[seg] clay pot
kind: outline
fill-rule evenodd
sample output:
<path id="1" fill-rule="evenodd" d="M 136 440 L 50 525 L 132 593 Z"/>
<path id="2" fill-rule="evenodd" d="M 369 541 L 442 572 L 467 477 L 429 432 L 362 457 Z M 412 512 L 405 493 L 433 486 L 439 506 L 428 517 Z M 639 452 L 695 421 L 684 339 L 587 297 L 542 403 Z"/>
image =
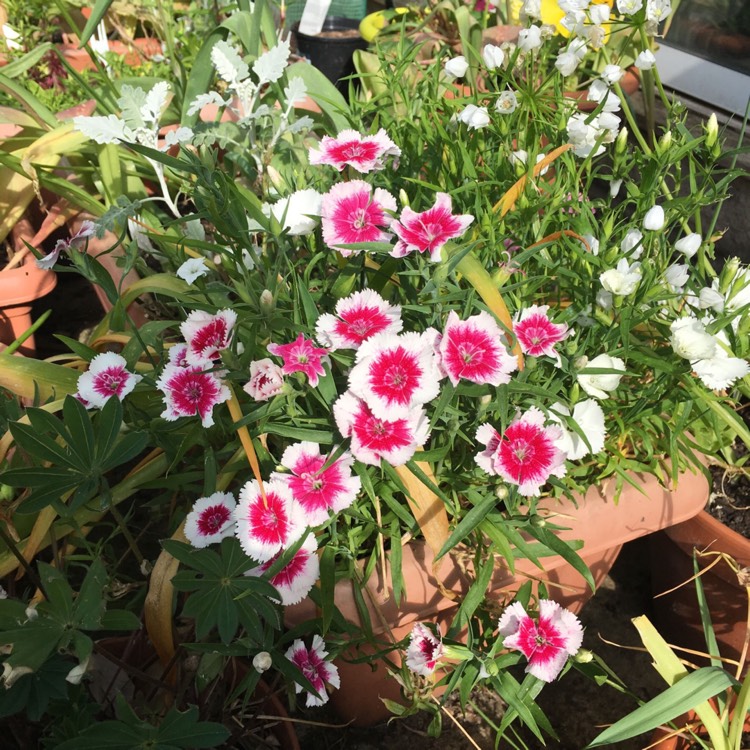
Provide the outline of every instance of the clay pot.
<path id="1" fill-rule="evenodd" d="M 662 727 L 655 729 L 648 746 L 649 750 L 692 750 L 697 747 L 694 740 L 687 731 L 680 735 L 675 735 L 672 731 Z M 697 735 L 703 737 L 702 726 L 698 717 L 692 710 L 674 721 L 675 726 L 680 727 L 691 726 L 691 731 Z M 748 732 L 750 728 L 750 717 L 744 721 L 743 732 Z M 715 706 L 713 698 L 710 702 Z"/>
<path id="2" fill-rule="evenodd" d="M 654 605 L 656 625 L 670 643 L 704 652 L 706 647 L 694 582 L 680 586 L 694 576 L 693 549 L 723 552 L 736 560 L 741 567 L 750 566 L 750 541 L 712 517 L 709 513 L 702 511 L 693 518 L 676 525 L 653 537 L 651 541 L 652 569 L 652 585 L 655 596 Z M 737 575 L 723 559 L 701 577 L 721 657 L 739 659 L 747 628 L 747 596 L 744 586 L 740 586 Z M 706 557 L 698 561 L 702 568 L 713 562 L 713 557 Z M 664 596 L 656 596 L 677 586 L 680 587 Z"/>
<path id="3" fill-rule="evenodd" d="M 13 268 L 0 270 L 0 344 L 8 345 L 28 330 L 32 326 L 31 303 L 49 293 L 57 284 L 57 277 L 54 272 L 38 268 L 33 255 L 28 254 L 21 265 Z M 17 351 L 23 355 L 33 357 L 36 351 L 34 337 L 30 336 Z"/>
<path id="4" fill-rule="evenodd" d="M 109 41 L 109 52 L 122 56 L 126 65 L 133 67 L 138 67 L 146 60 L 162 54 L 162 48 L 161 43 L 158 39 L 150 37 L 135 38 L 132 44 L 126 44 L 117 40 Z M 81 72 L 85 70 L 95 70 L 96 66 L 87 51 L 79 48 L 78 44 L 71 42 L 67 42 L 57 46 L 64 58 L 76 71 Z"/>
<path id="5" fill-rule="evenodd" d="M 594 487 L 576 501 L 545 499 L 539 502 L 540 513 L 569 529 L 558 533 L 563 540 L 583 540 L 582 555 L 598 586 L 614 563 L 624 543 L 692 517 L 704 506 L 708 495 L 708 485 L 703 474 L 684 472 L 676 489 L 672 491 L 662 488 L 654 477 L 636 476 L 643 493 L 626 484 L 616 505 L 610 492 L 603 493 Z M 433 571 L 433 554 L 423 541 L 414 541 L 402 549 L 402 572 L 405 588 L 400 604 L 396 606 L 388 569 L 384 579 L 379 568 L 367 582 L 363 598 L 368 608 L 374 635 L 384 642 L 399 642 L 408 636 L 415 622 L 422 621 L 438 624 L 446 631 L 471 583 L 454 557 L 447 554 L 440 562 L 437 571 Z M 337 662 L 342 687 L 331 694 L 331 702 L 343 720 L 368 727 L 390 715 L 380 698 L 400 701 L 400 687 L 390 676 L 384 664 L 378 661 L 355 663 L 340 658 Z M 544 571 L 525 559 L 517 560 L 515 575 L 503 563 L 498 564 L 487 594 L 497 599 L 500 607 L 526 579 L 544 581 L 553 597 L 565 607 L 578 612 L 592 594 L 584 579 L 559 556 L 543 557 Z M 337 582 L 334 597 L 335 603 L 346 619 L 357 625 L 361 625 L 351 580 Z M 309 599 L 285 609 L 285 621 L 291 626 L 313 619 L 317 614 L 315 604 Z M 345 656 L 348 660 L 374 653 L 374 647 L 356 650 L 352 648 Z M 455 593 L 456 599 L 445 598 L 445 589 Z M 399 652 L 392 652 L 388 657 L 398 663 Z"/>

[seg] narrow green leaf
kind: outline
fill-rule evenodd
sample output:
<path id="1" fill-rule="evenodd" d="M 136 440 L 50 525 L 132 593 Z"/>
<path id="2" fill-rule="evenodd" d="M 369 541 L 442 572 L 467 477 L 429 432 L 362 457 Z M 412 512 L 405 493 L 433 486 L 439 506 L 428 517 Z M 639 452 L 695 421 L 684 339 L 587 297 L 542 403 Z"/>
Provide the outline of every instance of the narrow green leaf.
<path id="1" fill-rule="evenodd" d="M 736 682 L 724 670 L 712 666 L 702 668 L 690 673 L 656 697 L 640 707 L 599 734 L 587 747 L 595 747 L 629 739 L 669 722 L 693 708 L 733 686 Z"/>
<path id="2" fill-rule="evenodd" d="M 487 515 L 496 506 L 497 498 L 491 494 L 483 498 L 481 502 L 468 511 L 464 517 L 456 527 L 436 557 L 438 560 L 464 539 L 484 520 Z"/>

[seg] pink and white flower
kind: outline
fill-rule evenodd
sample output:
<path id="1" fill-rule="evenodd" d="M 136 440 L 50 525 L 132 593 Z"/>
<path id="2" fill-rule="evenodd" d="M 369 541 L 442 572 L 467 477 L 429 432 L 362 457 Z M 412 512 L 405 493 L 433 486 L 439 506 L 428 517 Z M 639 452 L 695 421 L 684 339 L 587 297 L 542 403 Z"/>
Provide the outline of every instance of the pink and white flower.
<path id="1" fill-rule="evenodd" d="M 239 501 L 234 512 L 234 519 L 236 523 L 236 534 L 244 551 L 249 557 L 262 562 L 267 561 L 292 544 L 303 534 L 306 528 L 304 513 L 301 507 L 294 499 L 291 491 L 286 483 L 274 479 L 264 484 L 263 494 L 256 480 L 247 481 L 240 492 Z"/>
<path id="2" fill-rule="evenodd" d="M 269 581 L 277 590 L 281 598 L 281 603 L 285 606 L 296 604 L 307 596 L 319 577 L 319 560 L 317 554 L 317 543 L 314 535 L 310 533 L 288 563 L 278 572 L 270 577 Z M 279 552 L 270 559 L 247 571 L 245 575 L 259 576 L 267 572 L 275 563 L 283 552 Z"/>
<path id="3" fill-rule="evenodd" d="M 433 348 L 429 339 L 417 333 L 410 332 L 396 335 L 385 333 L 378 334 L 364 341 L 357 352 L 356 363 L 349 375 L 349 387 L 352 392 L 367 403 L 375 417 L 391 421 L 395 419 L 406 419 L 413 408 L 430 401 L 438 395 L 440 375 Z"/>
<path id="4" fill-rule="evenodd" d="M 443 336 L 439 344 L 441 364 L 454 386 L 462 378 L 478 384 L 488 383 L 495 386 L 508 383 L 512 372 L 517 369 L 517 359 L 509 354 L 503 342 L 504 334 L 492 316 L 488 313 L 483 311 L 462 322 L 454 310 L 448 316 Z"/>
<path id="5" fill-rule="evenodd" d="M 334 138 L 327 136 L 323 136 L 319 150 L 311 148 L 308 153 L 310 164 L 315 165 L 327 164 L 341 171 L 347 166 L 351 166 L 359 172 L 365 174 L 375 170 L 380 170 L 384 168 L 384 157 L 389 156 L 399 157 L 402 152 L 388 136 L 385 130 L 381 128 L 375 135 L 365 136 L 351 129 L 343 130 Z"/>
<path id="6" fill-rule="evenodd" d="M 104 352 L 97 355 L 91 360 L 88 370 L 79 376 L 77 384 L 77 396 L 87 408 L 102 408 L 110 397 L 114 396 L 122 401 L 126 395 L 132 392 L 136 384 L 141 380 L 141 376 L 132 373 L 127 370 L 127 362 L 122 356 L 113 352 Z"/>
<path id="7" fill-rule="evenodd" d="M 390 333 L 395 334 L 401 331 L 402 327 L 400 305 L 391 305 L 372 289 L 364 289 L 336 302 L 335 314 L 326 313 L 320 316 L 316 324 L 316 338 L 331 351 L 342 349 L 358 349 L 365 340 L 379 333 Z"/>
<path id="8" fill-rule="evenodd" d="M 306 707 L 321 706 L 329 700 L 326 690 L 326 682 L 336 688 L 340 688 L 340 680 L 337 667 L 327 659 L 328 655 L 323 639 L 317 633 L 313 639 L 312 647 L 308 650 L 301 639 L 296 639 L 285 655 L 292 663 L 296 665 L 315 689 L 318 695 L 307 691 Z M 303 689 L 302 685 L 296 684 L 296 693 L 300 693 Z"/>
<path id="9" fill-rule="evenodd" d="M 329 455 L 321 454 L 319 444 L 306 441 L 287 447 L 281 458 L 281 465 L 290 470 L 290 474 L 274 472 L 270 478 L 287 484 L 294 499 L 304 510 L 307 526 L 317 526 L 329 520 L 329 511 L 337 513 L 351 505 L 355 499 L 361 487 L 361 481 L 358 476 L 352 475 L 351 468 L 354 459 L 349 452 L 345 452 L 334 461 L 327 465 Z"/>
<path id="10" fill-rule="evenodd" d="M 160 416 L 168 421 L 174 421 L 180 417 L 200 416 L 203 427 L 211 427 L 214 423 L 212 411 L 215 406 L 229 400 L 231 395 L 229 390 L 216 374 L 206 372 L 200 367 L 195 366 L 181 367 L 169 363 L 155 385 L 164 392 L 165 410 Z"/>
<path id="11" fill-rule="evenodd" d="M 389 211 L 395 212 L 397 207 L 395 198 L 385 190 L 377 187 L 373 193 L 371 184 L 361 180 L 352 180 L 347 182 L 337 183 L 322 199 L 322 230 L 325 243 L 330 247 L 336 249 L 345 257 L 360 252 L 356 250 L 338 247 L 341 245 L 370 242 L 388 242 L 392 235 L 382 230 L 390 225 L 393 219 Z"/>
<path id="12" fill-rule="evenodd" d="M 539 603 L 539 616 L 536 620 L 529 616 L 519 602 L 510 605 L 503 613 L 499 621 L 499 634 L 504 637 L 503 644 L 506 648 L 518 650 L 527 658 L 528 663 L 525 671 L 545 682 L 551 682 L 559 675 L 569 656 L 574 656 L 580 649 L 583 637 L 583 628 L 578 618 L 571 612 L 552 600 L 542 599 Z"/>
<path id="13" fill-rule="evenodd" d="M 406 418 L 389 421 L 375 417 L 366 403 L 348 390 L 333 405 L 334 416 L 339 430 L 343 436 L 351 438 L 351 451 L 355 458 L 363 463 L 378 466 L 382 458 L 395 467 L 404 464 L 413 456 L 417 448 L 423 445 L 429 436 L 429 423 L 422 408 L 413 408 Z"/>
<path id="14" fill-rule="evenodd" d="M 213 543 L 219 542 L 234 533 L 235 524 L 233 516 L 236 504 L 232 493 L 216 492 L 209 496 L 198 499 L 185 519 L 184 534 L 193 547 L 203 548 Z"/>
<path id="15" fill-rule="evenodd" d="M 52 252 L 40 259 L 35 260 L 37 267 L 46 270 L 51 269 L 57 261 L 61 252 L 73 249 L 84 250 L 89 238 L 95 235 L 96 231 L 96 224 L 92 221 L 84 219 L 78 231 L 67 240 L 57 240 Z"/>
<path id="16" fill-rule="evenodd" d="M 570 332 L 566 324 L 556 324 L 551 321 L 548 314 L 549 306 L 545 305 L 539 306 L 534 305 L 524 309 L 517 314 L 513 328 L 514 332 L 523 352 L 528 355 L 536 357 L 546 355 L 554 358 L 559 363 L 561 358 L 555 348 L 556 344 L 565 339 Z"/>
<path id="17" fill-rule="evenodd" d="M 199 310 L 192 311 L 184 322 L 180 325 L 180 330 L 187 344 L 186 360 L 189 364 L 199 366 L 211 366 L 215 360 L 219 358 L 220 352 L 228 347 L 231 342 L 233 328 L 237 319 L 237 313 L 230 309 L 224 309 L 213 315 L 207 312 Z"/>
<path id="18" fill-rule="evenodd" d="M 284 384 L 283 369 L 269 358 L 250 362 L 250 380 L 243 386 L 243 390 L 256 401 L 266 401 L 282 392 Z"/>
<path id="19" fill-rule="evenodd" d="M 325 375 L 325 370 L 323 365 L 329 362 L 327 349 L 316 347 L 311 339 L 306 339 L 301 332 L 295 341 L 285 344 L 278 344 L 272 343 L 267 346 L 269 352 L 282 358 L 284 362 L 282 370 L 283 374 L 291 374 L 297 372 L 302 372 L 307 376 L 311 386 L 315 387 L 318 383 L 319 376 Z"/>
<path id="20" fill-rule="evenodd" d="M 441 259 L 441 249 L 449 240 L 462 236 L 475 217 L 468 215 L 452 215 L 452 199 L 447 193 L 437 192 L 435 206 L 419 214 L 407 206 L 402 211 L 399 219 L 391 224 L 391 228 L 398 237 L 398 241 L 391 252 L 393 257 L 403 257 L 415 251 L 422 253 L 429 252 L 431 261 L 438 263 Z"/>
<path id="21" fill-rule="evenodd" d="M 566 474 L 565 453 L 555 444 L 562 436 L 562 431 L 559 425 L 545 426 L 545 416 L 539 409 L 533 407 L 513 421 L 501 436 L 490 424 L 483 424 L 477 432 L 476 439 L 487 447 L 476 458 L 476 462 L 488 473 L 501 476 L 509 483 L 517 485 L 520 494 L 526 496 L 539 496 L 541 486 L 552 476 L 562 477 Z"/>
<path id="22" fill-rule="evenodd" d="M 441 639 L 433 634 L 422 622 L 416 622 L 413 627 L 406 657 L 406 665 L 412 671 L 426 677 L 432 674 L 443 655 L 443 645 Z"/>

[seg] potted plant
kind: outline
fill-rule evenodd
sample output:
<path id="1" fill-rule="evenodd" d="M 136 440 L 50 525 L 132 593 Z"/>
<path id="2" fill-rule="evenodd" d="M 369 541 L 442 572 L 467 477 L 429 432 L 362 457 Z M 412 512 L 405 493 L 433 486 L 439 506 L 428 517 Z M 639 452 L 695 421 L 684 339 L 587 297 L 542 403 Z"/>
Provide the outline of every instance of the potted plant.
<path id="1" fill-rule="evenodd" d="M 142 326 L 109 331 L 108 318 L 87 342 L 73 342 L 67 361 L 27 369 L 4 358 L 0 383 L 18 382 L 44 404 L 8 419 L 0 481 L 15 494 L 0 572 L 34 574 L 34 559 L 52 556 L 69 575 L 69 551 L 114 539 L 107 576 L 138 584 L 126 592 L 132 609 L 143 607 L 147 632 L 166 675 L 179 672 L 187 651 L 257 658 L 256 672 L 273 668 L 311 706 L 326 702 L 328 686 L 352 693 L 351 662 L 397 677 L 401 695 L 387 706 L 400 715 L 425 707 L 440 717 L 441 693 L 457 690 L 463 704 L 479 683 L 490 685 L 510 705 L 496 732 L 510 734 L 521 721 L 540 739 L 553 731 L 534 698 L 579 652 L 581 627 L 569 606 L 592 590 L 617 551 L 598 545 L 583 523 L 589 511 L 617 544 L 697 511 L 706 493 L 700 442 L 689 430 L 710 411 L 741 435 L 734 411 L 737 389 L 749 371 L 737 333 L 744 324 L 747 306 L 704 320 L 700 301 L 712 287 L 715 238 L 694 232 L 701 209 L 721 202 L 735 173 L 724 169 L 714 121 L 692 134 L 675 108 L 655 147 L 642 135 L 611 70 L 588 87 L 595 112 L 583 113 L 563 96 L 568 75 L 553 63 L 578 47 L 545 46 L 540 27 L 530 23 L 516 47 L 462 61 L 447 47 L 417 80 L 405 80 L 417 50 L 406 42 L 400 55 L 381 60 L 391 82 L 348 104 L 310 65 L 289 63 L 289 41 L 274 33 L 270 8 L 258 1 L 205 40 L 179 106 L 171 111 L 164 85 L 125 94 L 116 113 L 74 120 L 74 127 L 113 155 L 126 154 L 153 179 L 164 214 L 128 192 L 98 224 L 138 222 L 142 280 L 114 294 L 120 311 L 141 293 L 151 293 L 159 316 Z M 480 68 L 493 87 L 446 100 L 445 87 Z M 169 110 L 180 120 L 179 150 L 159 149 L 157 126 Z M 654 27 L 653 10 L 644 8 L 621 19 L 635 37 Z M 199 109 L 209 101 L 218 105 L 214 122 L 198 124 Z M 409 560 L 419 561 L 426 577 L 415 583 L 406 575 Z M 322 111 L 304 115 L 294 106 L 309 95 Z M 416 602 L 423 579 L 433 586 L 429 605 Z M 513 71 L 521 65 L 529 72 L 515 90 Z"/>

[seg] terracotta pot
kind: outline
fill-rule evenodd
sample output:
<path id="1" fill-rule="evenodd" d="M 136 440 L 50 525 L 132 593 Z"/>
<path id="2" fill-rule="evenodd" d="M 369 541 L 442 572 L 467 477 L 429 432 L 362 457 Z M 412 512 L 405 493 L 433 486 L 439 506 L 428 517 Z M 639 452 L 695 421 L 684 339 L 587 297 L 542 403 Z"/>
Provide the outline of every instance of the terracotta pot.
<path id="1" fill-rule="evenodd" d="M 675 491 L 664 490 L 653 477 L 636 476 L 643 493 L 626 484 L 616 505 L 611 493 L 594 487 L 576 501 L 545 499 L 539 503 L 540 512 L 558 525 L 570 528 L 558 534 L 564 540 L 583 540 L 581 556 L 591 570 L 598 586 L 614 563 L 624 543 L 692 517 L 704 506 L 708 495 L 708 484 L 703 474 L 684 472 Z M 403 548 L 402 565 L 405 588 L 399 607 L 395 603 L 388 569 L 384 581 L 379 567 L 367 583 L 363 598 L 367 605 L 374 634 L 386 642 L 399 642 L 408 636 L 415 621 L 438 623 L 446 631 L 456 612 L 458 601 L 444 597 L 437 579 L 438 574 L 443 588 L 455 593 L 460 603 L 471 582 L 451 555 L 446 555 L 439 564 L 437 572 L 433 572 L 433 554 L 423 541 L 415 541 Z M 380 697 L 400 701 L 400 689 L 381 662 L 355 663 L 338 659 L 341 688 L 332 692 L 331 702 L 344 720 L 360 726 L 369 726 L 390 715 Z M 515 575 L 499 563 L 489 588 L 500 604 L 528 579 L 544 581 L 553 597 L 563 606 L 578 612 L 592 594 L 584 579 L 560 557 L 544 557 L 544 571 L 524 559 L 517 561 Z M 352 581 L 337 582 L 334 596 L 336 605 L 350 622 L 360 625 Z M 292 626 L 316 617 L 316 605 L 309 599 L 285 609 L 286 622 Z M 367 655 L 368 649 L 352 650 L 345 655 L 350 659 Z M 388 656 L 398 663 L 398 651 Z"/>
<path id="2" fill-rule="evenodd" d="M 693 577 L 693 549 L 723 552 L 735 559 L 741 567 L 750 566 L 750 540 L 733 531 L 703 510 L 693 518 L 676 525 L 653 537 L 650 546 L 652 557 L 652 586 L 655 595 L 654 603 L 655 617 L 658 628 L 672 644 L 704 652 L 706 647 L 694 583 L 679 586 Z M 738 660 L 740 656 L 747 628 L 747 595 L 730 566 L 723 560 L 701 576 L 721 656 Z M 706 557 L 698 561 L 702 568 L 713 562 L 713 557 Z M 665 596 L 656 596 L 677 586 L 680 587 Z"/>
<path id="3" fill-rule="evenodd" d="M 138 67 L 146 60 L 162 54 L 161 42 L 157 39 L 150 37 L 135 38 L 132 44 L 126 44 L 117 40 L 109 41 L 109 51 L 123 57 L 125 64 L 134 67 Z M 58 45 L 58 48 L 64 58 L 76 71 L 81 72 L 85 70 L 95 70 L 96 66 L 88 53 L 85 49 L 80 49 L 76 43 L 69 42 Z"/>
<path id="4" fill-rule="evenodd" d="M 38 268 L 33 255 L 28 254 L 21 265 L 13 268 L 0 270 L 0 343 L 8 345 L 28 330 L 32 326 L 31 303 L 49 293 L 57 284 L 57 275 L 52 271 Z M 17 351 L 24 356 L 34 356 L 35 352 L 34 336 L 30 336 Z"/>
<path id="5" fill-rule="evenodd" d="M 690 734 L 686 731 L 680 735 L 676 735 L 671 731 L 662 727 L 655 729 L 648 746 L 649 750 L 692 750 L 697 746 Z M 691 731 L 705 739 L 705 735 L 700 721 L 695 712 L 691 711 L 674 721 L 675 726 L 680 727 L 691 726 Z M 744 721 L 743 732 L 750 732 L 750 716 Z M 716 705 L 712 698 L 712 703 Z"/>

